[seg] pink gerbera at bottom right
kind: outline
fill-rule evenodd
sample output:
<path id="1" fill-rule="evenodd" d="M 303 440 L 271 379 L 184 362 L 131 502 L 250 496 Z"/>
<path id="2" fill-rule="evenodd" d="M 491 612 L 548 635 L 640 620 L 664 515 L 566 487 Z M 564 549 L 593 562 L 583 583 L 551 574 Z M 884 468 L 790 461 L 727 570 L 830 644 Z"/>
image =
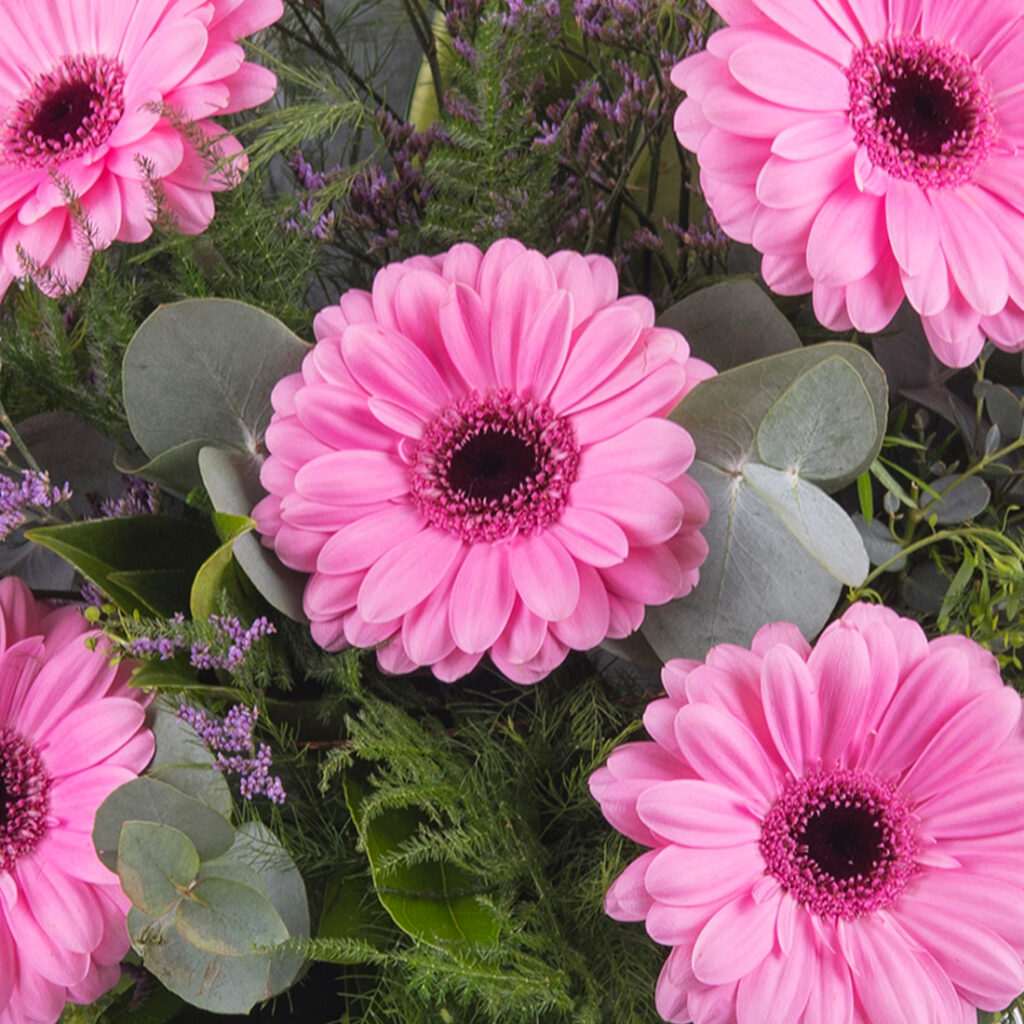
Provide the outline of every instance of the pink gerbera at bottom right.
<path id="1" fill-rule="evenodd" d="M 656 1006 L 663 1019 L 680 1024 L 976 1024 L 975 1009 L 1000 1010 L 1024 989 L 1024 747 L 1020 696 L 1002 681 L 995 658 L 973 641 L 955 635 L 929 641 L 917 624 L 882 607 L 855 604 L 810 647 L 795 627 L 781 622 L 760 629 L 749 650 L 725 643 L 710 650 L 704 662 L 672 660 L 662 673 L 667 695 L 648 706 L 643 722 L 652 740 L 622 744 L 590 779 L 591 790 L 612 826 L 650 849 L 631 863 L 608 890 L 605 910 L 617 920 L 644 921 L 651 938 L 672 948 L 656 985 Z"/>

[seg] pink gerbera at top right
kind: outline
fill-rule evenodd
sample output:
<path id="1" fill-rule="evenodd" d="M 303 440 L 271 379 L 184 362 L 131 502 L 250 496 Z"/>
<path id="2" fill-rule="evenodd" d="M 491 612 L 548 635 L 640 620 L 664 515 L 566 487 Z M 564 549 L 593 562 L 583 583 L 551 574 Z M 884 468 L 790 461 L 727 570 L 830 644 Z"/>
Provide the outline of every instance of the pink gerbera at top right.
<path id="1" fill-rule="evenodd" d="M 920 315 L 933 351 L 949 366 L 965 366 L 977 357 L 986 337 L 1005 351 L 1024 349 L 1024 10 L 1013 0 L 709 0 L 729 26 L 712 34 L 706 50 L 676 65 L 671 80 L 688 94 L 676 113 L 675 130 L 681 142 L 699 156 L 701 187 L 713 212 L 731 238 L 752 244 L 763 254 L 762 273 L 769 286 L 783 295 L 812 291 L 815 316 L 830 329 L 883 330 L 905 297 Z"/>

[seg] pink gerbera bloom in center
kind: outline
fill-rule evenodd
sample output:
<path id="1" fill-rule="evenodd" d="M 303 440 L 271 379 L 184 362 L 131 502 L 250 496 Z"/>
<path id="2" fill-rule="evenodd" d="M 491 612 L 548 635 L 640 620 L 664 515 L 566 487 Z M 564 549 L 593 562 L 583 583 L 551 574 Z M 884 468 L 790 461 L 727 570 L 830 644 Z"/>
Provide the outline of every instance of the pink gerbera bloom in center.
<path id="1" fill-rule="evenodd" d="M 548 257 L 505 239 L 483 253 L 471 245 L 389 266 L 378 274 L 371 294 L 353 290 L 315 320 L 318 341 L 301 370 L 276 387 L 262 480 L 270 495 L 252 513 L 283 562 L 310 574 L 303 601 L 316 640 L 327 648 L 379 645 L 379 664 L 392 673 L 427 665 L 443 680 L 464 675 L 487 653 L 499 669 L 517 682 L 535 682 L 563 660 L 569 648 L 585 649 L 638 628 L 646 606 L 689 592 L 708 549 L 697 531 L 709 512 L 702 490 L 685 474 L 695 454 L 691 437 L 663 416 L 711 369 L 693 358 L 679 333 L 654 327 L 653 308 L 645 298 L 617 298 L 617 276 L 609 260 L 564 252 Z"/>
<path id="2" fill-rule="evenodd" d="M 1024 95 L 1024 71 L 1018 58 L 1024 38 L 1024 14 L 1016 4 L 972 0 L 962 3 L 902 0 L 883 5 L 857 0 L 841 5 L 818 0 L 796 5 L 750 0 L 710 0 L 730 25 L 711 36 L 706 52 L 689 57 L 674 68 L 673 81 L 688 93 L 675 118 L 678 137 L 699 156 L 703 192 L 726 232 L 763 252 L 762 273 L 770 286 L 784 295 L 812 291 L 816 317 L 829 328 L 879 331 L 886 326 L 905 296 L 920 315 L 933 350 L 948 365 L 963 366 L 975 359 L 987 335 L 998 347 L 1015 351 L 1024 347 Z"/>
<path id="3" fill-rule="evenodd" d="M 281 0 L 6 0 L 0 11 L 0 296 L 15 277 L 31 275 L 49 295 L 72 291 L 82 282 L 94 250 L 108 247 L 115 240 L 138 242 L 149 235 L 158 216 L 186 234 L 202 232 L 213 215 L 212 192 L 232 187 L 246 164 L 239 143 L 208 118 L 260 104 L 274 93 L 277 81 L 270 71 L 246 61 L 238 39 L 275 21 L 282 13 Z"/>
<path id="4" fill-rule="evenodd" d="M 644 920 L 650 937 L 672 947 L 656 987 L 656 1007 L 666 1020 L 680 1024 L 975 1024 L 976 1009 L 1001 1010 L 1024 988 L 1024 746 L 1020 696 L 1002 684 L 995 657 L 962 636 L 928 641 L 917 624 L 879 606 L 855 605 L 810 647 L 793 625 L 773 624 L 758 632 L 749 651 L 726 644 L 711 649 L 705 662 L 671 661 L 662 674 L 668 696 L 649 705 L 643 720 L 652 740 L 621 745 L 591 778 L 591 789 L 612 825 L 650 849 L 630 864 L 609 889 L 605 908 L 615 919 Z"/>

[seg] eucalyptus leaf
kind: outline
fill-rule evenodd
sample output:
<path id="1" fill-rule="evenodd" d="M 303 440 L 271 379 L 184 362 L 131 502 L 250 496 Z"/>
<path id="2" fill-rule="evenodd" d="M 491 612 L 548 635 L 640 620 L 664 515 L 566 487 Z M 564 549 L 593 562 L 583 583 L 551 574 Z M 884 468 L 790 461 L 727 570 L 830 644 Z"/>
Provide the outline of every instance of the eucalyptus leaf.
<path id="1" fill-rule="evenodd" d="M 851 517 L 854 524 L 860 534 L 872 565 L 880 566 L 896 559 L 892 564 L 887 566 L 887 571 L 893 572 L 902 570 L 906 564 L 906 557 L 899 557 L 904 547 L 892 535 L 886 525 L 878 520 L 867 521 L 858 513 Z"/>
<path id="2" fill-rule="evenodd" d="M 852 481 L 870 465 L 881 446 L 886 421 L 888 397 L 883 372 L 865 351 L 849 343 L 831 342 L 758 360 L 704 381 L 684 398 L 670 417 L 690 431 L 697 444 L 697 459 L 737 473 L 747 461 L 762 461 L 757 452 L 761 423 L 771 414 L 777 423 L 780 416 L 800 417 L 800 403 L 808 393 L 801 388 L 790 390 L 805 375 L 824 363 L 829 364 L 823 375 L 814 378 L 832 401 L 842 402 L 851 395 L 849 369 L 857 375 L 872 404 L 863 408 L 874 431 L 859 431 L 833 449 L 831 466 L 821 484 L 832 491 Z M 815 454 L 812 465 L 821 465 L 817 444 L 804 430 L 805 451 L 790 450 L 788 460 L 798 456 L 802 460 Z M 791 468 L 791 462 L 785 464 L 775 468 Z"/>
<path id="3" fill-rule="evenodd" d="M 270 314 L 240 302 L 223 299 L 191 299 L 159 307 L 140 327 L 126 350 L 123 367 L 124 403 L 132 433 L 150 459 L 199 438 L 250 451 L 257 451 L 271 415 L 270 392 L 282 377 L 297 370 L 309 347 Z"/>
<path id="4" fill-rule="evenodd" d="M 1024 425 L 1024 418 L 1020 399 L 1006 387 L 999 385 L 992 385 L 987 390 L 984 397 L 985 409 L 993 424 L 998 427 L 1001 437 L 1007 442 L 1020 438 Z"/>
<path id="5" fill-rule="evenodd" d="M 247 1013 L 255 1004 L 276 994 L 270 984 L 269 977 L 272 958 L 267 954 L 233 958 L 220 957 L 197 948 L 183 938 L 171 922 L 152 919 L 133 908 L 129 911 L 127 923 L 133 947 L 142 956 L 145 967 L 158 978 L 162 985 L 195 1007 L 215 1013 Z"/>
<path id="6" fill-rule="evenodd" d="M 208 527 L 160 515 L 141 515 L 91 520 L 64 525 L 38 527 L 27 532 L 26 537 L 60 555 L 100 588 L 124 611 L 167 616 L 186 608 L 192 580 L 199 567 L 217 543 Z"/>
<path id="7" fill-rule="evenodd" d="M 100 860 L 112 870 L 116 870 L 118 850 L 123 822 L 142 821 L 170 825 L 184 833 L 194 845 L 202 861 L 216 858 L 228 850 L 235 838 L 234 830 L 226 818 L 200 800 L 194 799 L 165 782 L 144 776 L 124 784 L 110 794 L 97 810 L 93 831 L 93 842 Z"/>
<path id="8" fill-rule="evenodd" d="M 681 331 L 689 344 L 692 354 L 707 361 L 720 372 L 762 358 L 801 347 L 799 335 L 761 287 L 751 280 L 740 279 L 723 281 L 693 293 L 666 310 L 658 319 L 658 325 Z"/>
<path id="9" fill-rule="evenodd" d="M 871 453 L 873 460 L 878 427 L 877 416 L 878 402 L 884 398 L 884 382 L 879 374 L 875 382 L 881 389 L 872 397 L 862 375 L 841 357 L 834 357 L 811 367 L 795 379 L 767 412 L 757 431 L 757 449 L 761 462 L 778 469 L 791 469 L 827 491 L 833 491 L 851 482 L 867 469 L 870 462 L 852 468 L 846 452 Z"/>
<path id="10" fill-rule="evenodd" d="M 266 494 L 259 480 L 259 458 L 251 453 L 207 446 L 199 454 L 199 466 L 204 484 L 216 509 L 221 512 L 237 516 L 249 516 L 253 508 Z M 304 622 L 308 621 L 303 610 L 302 598 L 307 577 L 282 564 L 272 551 L 262 545 L 256 534 L 245 532 L 236 537 L 232 546 L 234 557 L 251 583 L 270 604 L 293 620 Z"/>
<path id="11" fill-rule="evenodd" d="M 156 743 L 154 758 L 147 770 L 148 777 L 170 785 L 184 794 L 201 802 L 225 818 L 230 815 L 232 807 L 230 790 L 222 772 L 215 767 L 215 757 L 202 743 L 191 726 L 180 719 L 169 701 L 158 698 L 152 726 Z"/>
<path id="12" fill-rule="evenodd" d="M 122 472 L 139 477 L 157 484 L 180 497 L 184 497 L 201 483 L 197 462 L 198 453 L 203 447 L 215 442 L 208 438 L 196 438 L 174 446 L 140 464 L 121 453 L 115 456 L 114 463 Z"/>
<path id="13" fill-rule="evenodd" d="M 232 847 L 225 859 L 229 857 L 248 866 L 257 874 L 270 902 L 284 923 L 292 939 L 304 940 L 310 936 L 310 916 L 304 880 L 293 860 L 277 838 L 260 822 L 251 819 L 238 827 Z M 299 953 L 277 952 L 271 959 L 268 981 L 269 988 L 276 994 L 292 984 L 304 965 L 304 959 Z"/>
<path id="14" fill-rule="evenodd" d="M 670 415 L 693 435 L 698 453 L 690 473 L 706 492 L 712 512 L 702 533 L 710 549 L 697 587 L 689 596 L 647 610 L 642 631 L 660 658 L 703 657 L 711 646 L 724 642 L 746 644 L 766 621 L 791 621 L 810 638 L 823 628 L 845 584 L 860 584 L 870 565 L 862 538 L 845 511 L 815 483 L 833 489 L 854 480 L 871 465 L 881 445 L 886 421 L 887 394 L 883 375 L 871 357 L 854 345 L 830 343 L 782 353 L 733 369 L 699 384 Z M 848 423 L 838 407 L 848 402 L 868 429 Z"/>
<path id="15" fill-rule="evenodd" d="M 948 524 L 971 520 L 985 510 L 991 498 L 991 493 L 987 484 L 977 476 L 964 477 L 958 474 L 948 474 L 929 482 L 931 487 L 941 496 L 937 498 L 923 493 L 920 504 L 921 510 L 927 519 L 934 515 L 938 524 Z"/>
<path id="16" fill-rule="evenodd" d="M 117 871 L 122 887 L 134 906 L 149 916 L 156 918 L 163 916 L 172 908 L 195 878 L 199 867 L 199 855 L 194 845 L 185 834 L 172 826 L 145 821 L 125 821 L 122 827 L 117 856 Z"/>
<path id="17" fill-rule="evenodd" d="M 403 809 L 388 809 L 366 820 L 362 812 L 365 791 L 363 783 L 349 772 L 344 782 L 346 800 L 363 842 L 380 902 L 397 925 L 408 934 L 430 945 L 442 947 L 454 943 L 494 946 L 499 938 L 499 923 L 490 908 L 477 897 L 485 888 L 482 882 L 458 865 L 435 861 L 403 864 L 386 863 L 418 829 L 424 820 L 415 811 Z"/>
<path id="18" fill-rule="evenodd" d="M 183 938 L 198 949 L 223 957 L 239 958 L 253 955 L 259 947 L 269 947 L 285 942 L 289 937 L 287 928 L 265 895 L 234 880 L 213 876 L 197 882 L 177 907 L 175 914 L 175 926 Z"/>

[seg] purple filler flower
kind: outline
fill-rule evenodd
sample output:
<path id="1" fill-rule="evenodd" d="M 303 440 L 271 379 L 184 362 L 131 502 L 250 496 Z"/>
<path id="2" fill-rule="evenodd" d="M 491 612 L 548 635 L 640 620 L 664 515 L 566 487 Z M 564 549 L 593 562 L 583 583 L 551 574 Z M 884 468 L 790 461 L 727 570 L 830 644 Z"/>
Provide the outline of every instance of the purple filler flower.
<path id="1" fill-rule="evenodd" d="M 177 717 L 191 726 L 203 742 L 205 747 L 215 754 L 215 766 L 222 772 L 238 774 L 241 795 L 248 800 L 262 794 L 275 803 L 282 804 L 286 795 L 279 776 L 270 776 L 272 756 L 269 746 L 261 742 L 256 749 L 252 734 L 259 710 L 236 703 L 221 720 L 209 714 L 204 710 L 183 704 L 179 709 Z"/>

